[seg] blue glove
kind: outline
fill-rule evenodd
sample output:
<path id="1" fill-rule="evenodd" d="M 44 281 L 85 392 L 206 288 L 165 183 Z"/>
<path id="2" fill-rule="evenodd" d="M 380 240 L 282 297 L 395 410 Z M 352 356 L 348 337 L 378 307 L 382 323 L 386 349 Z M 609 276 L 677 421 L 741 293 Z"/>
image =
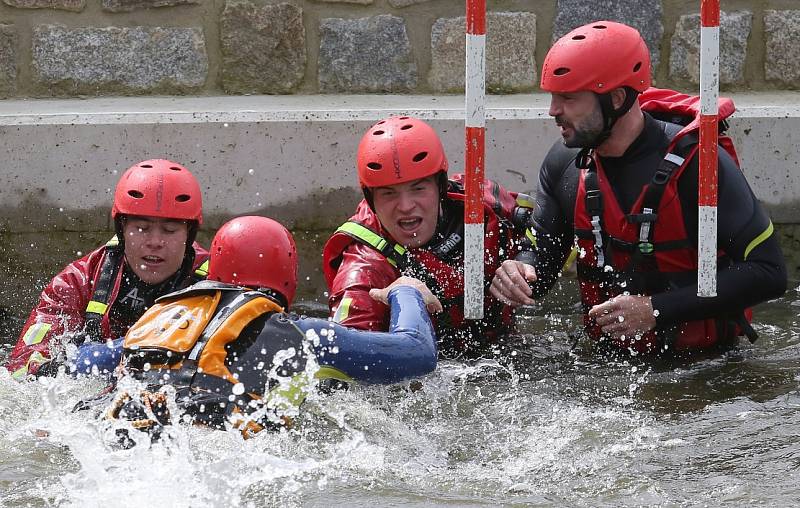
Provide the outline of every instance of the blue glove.
<path id="1" fill-rule="evenodd" d="M 113 341 L 100 343 L 94 342 L 88 342 L 79 346 L 76 356 L 70 363 L 70 370 L 72 374 L 83 375 L 100 375 L 107 376 L 112 374 L 119 363 L 122 355 L 124 338 L 119 338 Z"/>

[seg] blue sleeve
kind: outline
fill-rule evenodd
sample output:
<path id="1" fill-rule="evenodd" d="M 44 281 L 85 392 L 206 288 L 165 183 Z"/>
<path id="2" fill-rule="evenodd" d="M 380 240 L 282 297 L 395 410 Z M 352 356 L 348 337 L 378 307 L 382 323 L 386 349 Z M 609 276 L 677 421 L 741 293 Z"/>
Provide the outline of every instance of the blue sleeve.
<path id="1" fill-rule="evenodd" d="M 310 340 L 319 365 L 335 368 L 354 380 L 361 382 L 389 384 L 429 373 L 435 369 L 437 354 L 436 338 L 430 318 L 420 294 L 417 290 L 408 286 L 397 286 L 389 292 L 389 302 L 391 311 L 390 330 L 386 332 L 365 331 L 348 328 L 327 320 L 312 318 L 299 319 L 297 324 Z"/>
<path id="2" fill-rule="evenodd" d="M 110 342 L 88 342 L 79 346 L 76 356 L 69 364 L 71 373 L 79 375 L 107 375 L 112 374 L 119 363 L 121 358 L 123 347 L 123 337 Z"/>

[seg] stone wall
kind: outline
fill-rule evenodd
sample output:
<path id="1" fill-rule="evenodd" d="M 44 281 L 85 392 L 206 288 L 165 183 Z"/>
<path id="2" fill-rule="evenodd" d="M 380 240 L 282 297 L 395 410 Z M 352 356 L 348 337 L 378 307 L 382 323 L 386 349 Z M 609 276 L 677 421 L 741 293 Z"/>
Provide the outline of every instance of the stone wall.
<path id="1" fill-rule="evenodd" d="M 243 94 L 388 93 L 458 93 L 464 89 L 464 2 L 460 0 L 137 0 L 2 0 L 0 7 L 0 97 L 20 97 L 181 94 L 198 95 Z M 698 81 L 699 0 L 496 0 L 488 3 L 487 88 L 492 93 L 535 91 L 542 59 L 552 41 L 577 25 L 602 17 L 636 25 L 650 46 L 657 86 L 678 88 L 695 87 Z M 800 7 L 795 0 L 731 0 L 724 3 L 721 24 L 721 85 L 726 90 L 796 89 L 800 87 Z"/>

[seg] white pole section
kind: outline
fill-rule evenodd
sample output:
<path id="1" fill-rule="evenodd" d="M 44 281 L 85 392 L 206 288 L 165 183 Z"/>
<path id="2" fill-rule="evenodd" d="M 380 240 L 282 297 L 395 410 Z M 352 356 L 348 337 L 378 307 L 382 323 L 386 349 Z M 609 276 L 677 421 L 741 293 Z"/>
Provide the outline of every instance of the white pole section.
<path id="1" fill-rule="evenodd" d="M 485 0 L 466 0 L 466 51 L 465 98 L 465 136 L 466 140 L 465 161 L 465 193 L 464 224 L 465 228 L 464 251 L 464 314 L 467 319 L 482 319 L 484 315 L 484 242 L 483 186 L 485 158 L 485 62 L 486 8 Z"/>
<path id="2" fill-rule="evenodd" d="M 698 226 L 698 297 L 714 297 L 717 293 L 717 224 L 718 162 L 717 154 L 718 140 L 719 57 L 719 31 L 720 9 L 719 0 L 701 0 L 700 88 L 701 106 L 699 147 Z"/>

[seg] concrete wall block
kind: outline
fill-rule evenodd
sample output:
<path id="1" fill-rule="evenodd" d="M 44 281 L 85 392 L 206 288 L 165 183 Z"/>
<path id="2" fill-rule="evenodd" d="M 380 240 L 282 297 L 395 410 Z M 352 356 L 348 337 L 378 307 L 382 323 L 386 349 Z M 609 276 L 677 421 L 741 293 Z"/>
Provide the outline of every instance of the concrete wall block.
<path id="1" fill-rule="evenodd" d="M 389 5 L 394 8 L 402 8 L 422 3 L 428 2 L 433 0 L 388 0 Z"/>
<path id="2" fill-rule="evenodd" d="M 291 93 L 302 83 L 306 64 L 306 39 L 302 8 L 288 3 L 270 4 L 259 3 L 247 0 L 233 0 L 226 3 L 221 20 L 221 46 L 223 67 L 222 76 L 224 89 L 229 92 L 242 93 Z"/>
<path id="3" fill-rule="evenodd" d="M 17 31 L 15 25 L 0 25 L 0 95 L 6 96 L 14 94 L 17 89 L 17 85 L 16 81 L 17 75 L 16 65 L 17 51 Z"/>
<path id="4" fill-rule="evenodd" d="M 350 4 L 367 5 L 371 5 L 373 2 L 373 0 L 316 0 L 325 3 L 339 3 Z"/>
<path id="5" fill-rule="evenodd" d="M 748 11 L 729 12 L 721 12 L 720 23 L 720 78 L 721 84 L 744 84 L 744 66 L 747 53 L 747 42 L 752 26 L 752 12 Z M 677 24 L 671 42 L 670 63 L 670 73 L 671 77 L 687 80 L 695 84 L 699 84 L 700 46 L 700 14 L 695 14 L 681 16 Z"/>
<path id="6" fill-rule="evenodd" d="M 4 3 L 12 7 L 28 9 L 57 9 L 78 12 L 83 10 L 85 6 L 85 0 L 3 0 Z"/>
<path id="7" fill-rule="evenodd" d="M 320 22 L 320 44 L 318 77 L 320 92 L 378 93 L 383 92 L 409 92 L 417 87 L 417 69 L 403 19 L 392 15 L 379 15 L 371 17 L 356 19 L 326 18 Z"/>
<path id="8" fill-rule="evenodd" d="M 69 28 L 59 25 L 39 25 L 34 28 L 32 45 L 33 61 L 33 80 L 36 86 L 48 93 L 57 95 L 83 93 L 169 93 L 193 91 L 205 83 L 208 72 L 208 61 L 202 28 L 125 27 L 89 28 Z"/>
<path id="9" fill-rule="evenodd" d="M 537 82 L 537 67 L 535 59 L 536 27 L 536 14 L 525 12 L 497 12 L 487 14 L 486 59 L 486 82 L 487 90 L 497 92 L 517 92 L 531 90 Z M 457 18 L 440 18 L 434 23 L 431 33 L 431 43 L 432 63 L 428 81 L 435 92 L 456 92 L 463 93 L 465 80 L 465 17 Z"/>
<path id="10" fill-rule="evenodd" d="M 553 42 L 573 29 L 577 27 L 596 20 L 608 20 L 624 23 L 634 27 L 640 31 L 650 50 L 653 73 L 655 75 L 660 58 L 661 39 L 664 31 L 662 21 L 663 6 L 661 0 L 606 0 L 601 2 L 581 0 L 558 0 L 556 16 L 553 25 Z"/>
<path id="11" fill-rule="evenodd" d="M 777 81 L 788 88 L 797 89 L 800 78 L 800 10 L 766 10 L 764 18 L 764 31 L 766 35 L 766 45 L 765 74 L 767 79 Z"/>
<path id="12" fill-rule="evenodd" d="M 199 0 L 102 0 L 102 6 L 104 10 L 112 12 L 127 12 L 139 9 L 144 9 L 156 7 L 165 7 L 186 4 L 195 4 L 200 3 Z"/>

